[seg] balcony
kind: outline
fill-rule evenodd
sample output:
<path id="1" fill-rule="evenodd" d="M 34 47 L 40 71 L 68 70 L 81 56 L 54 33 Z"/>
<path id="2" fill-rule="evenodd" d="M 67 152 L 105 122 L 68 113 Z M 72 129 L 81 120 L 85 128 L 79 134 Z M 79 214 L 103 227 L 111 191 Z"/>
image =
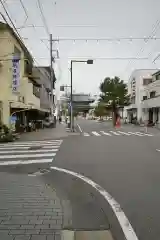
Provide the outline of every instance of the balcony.
<path id="1" fill-rule="evenodd" d="M 146 100 L 142 101 L 142 108 L 151 108 L 160 107 L 160 95 L 156 96 L 154 98 L 150 98 Z"/>
<path id="2" fill-rule="evenodd" d="M 159 92 L 160 94 L 160 80 L 157 80 L 147 85 L 144 90 L 147 91 L 151 92 L 154 91 Z"/>

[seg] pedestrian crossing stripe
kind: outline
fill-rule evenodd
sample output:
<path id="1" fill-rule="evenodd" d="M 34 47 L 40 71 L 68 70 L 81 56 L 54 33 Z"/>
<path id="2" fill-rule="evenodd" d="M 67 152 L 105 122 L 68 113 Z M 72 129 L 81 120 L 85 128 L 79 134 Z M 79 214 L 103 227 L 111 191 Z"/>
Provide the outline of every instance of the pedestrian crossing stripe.
<path id="1" fill-rule="evenodd" d="M 120 134 L 116 132 L 112 131 L 109 131 L 115 135 L 119 136 Z"/>
<path id="2" fill-rule="evenodd" d="M 94 131 L 91 133 L 94 134 L 96 136 L 100 136 L 100 134 Z"/>
<path id="3" fill-rule="evenodd" d="M 115 136 L 137 136 L 141 137 L 148 136 L 153 136 L 153 134 L 140 132 L 131 132 L 115 131 L 108 131 L 110 132 L 101 131 L 99 132 L 93 131 L 90 133 L 85 132 L 84 131 L 83 136 L 110 136 L 108 137 Z"/>
<path id="4" fill-rule="evenodd" d="M 110 133 L 107 133 L 103 131 L 100 131 L 103 135 L 112 136 Z"/>
<path id="5" fill-rule="evenodd" d="M 31 150 L 29 149 L 25 150 L 20 150 L 22 149 L 18 150 L 14 149 L 16 150 L 12 150 L 9 152 L 13 154 L 20 153 L 42 153 L 55 152 L 59 150 L 57 149 L 41 149 Z M 8 154 L 8 151 L 0 151 L 0 154 Z"/>
<path id="6" fill-rule="evenodd" d="M 90 136 L 89 133 L 84 132 L 84 136 Z"/>
<path id="7" fill-rule="evenodd" d="M 24 160 L 10 161 L 0 162 L 0 166 L 7 166 L 12 165 L 10 166 L 15 165 L 25 165 L 29 164 L 42 163 L 50 163 L 54 160 L 52 159 L 43 159 L 43 161 L 39 159 L 40 160 L 36 160 L 35 159 L 31 160 L 27 160 L 23 161 Z"/>
<path id="8" fill-rule="evenodd" d="M 51 163 L 56 155 L 59 149 L 62 142 L 62 140 L 47 140 L 42 141 L 33 141 L 19 142 L 21 141 L 10 143 L 0 145 L 0 166 L 19 165 L 23 164 L 44 163 Z"/>

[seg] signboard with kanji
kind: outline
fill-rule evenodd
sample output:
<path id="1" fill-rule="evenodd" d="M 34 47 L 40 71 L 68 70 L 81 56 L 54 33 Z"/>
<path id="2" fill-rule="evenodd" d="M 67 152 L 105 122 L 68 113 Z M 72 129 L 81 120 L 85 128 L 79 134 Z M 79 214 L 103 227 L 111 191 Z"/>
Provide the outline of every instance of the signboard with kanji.
<path id="1" fill-rule="evenodd" d="M 18 89 L 20 81 L 20 61 L 19 57 L 15 56 L 14 56 L 12 60 L 12 92 L 18 92 Z"/>

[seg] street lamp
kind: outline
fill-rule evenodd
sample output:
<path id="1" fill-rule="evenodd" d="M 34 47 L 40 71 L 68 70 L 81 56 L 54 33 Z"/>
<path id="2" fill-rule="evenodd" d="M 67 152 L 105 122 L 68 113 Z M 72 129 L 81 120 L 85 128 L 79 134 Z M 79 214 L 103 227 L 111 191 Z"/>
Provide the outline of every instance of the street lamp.
<path id="1" fill-rule="evenodd" d="M 93 60 L 91 59 L 87 59 L 89 60 L 71 60 L 71 70 L 70 68 L 71 74 L 71 90 L 70 105 L 70 127 L 72 132 L 73 130 L 73 105 L 72 107 L 73 103 L 73 85 L 72 76 L 73 78 L 72 73 L 73 62 L 74 63 L 82 63 L 93 64 Z"/>

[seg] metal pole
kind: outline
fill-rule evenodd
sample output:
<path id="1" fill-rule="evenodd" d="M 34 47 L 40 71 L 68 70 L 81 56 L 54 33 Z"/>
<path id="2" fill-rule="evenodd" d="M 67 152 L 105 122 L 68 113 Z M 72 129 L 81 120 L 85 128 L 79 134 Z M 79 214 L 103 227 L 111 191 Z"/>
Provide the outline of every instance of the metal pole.
<path id="1" fill-rule="evenodd" d="M 51 88 L 51 116 L 53 121 L 53 101 L 54 103 L 53 94 L 53 54 L 52 56 L 53 52 L 53 47 L 52 40 L 53 42 L 52 38 L 52 34 L 50 34 L 50 74 Z"/>
<path id="2" fill-rule="evenodd" d="M 72 82 L 73 84 L 72 77 L 72 66 L 73 62 L 71 59 L 71 89 L 70 104 L 70 127 L 72 132 L 73 130 L 73 108 L 72 104 L 73 98 L 73 89 Z"/>

